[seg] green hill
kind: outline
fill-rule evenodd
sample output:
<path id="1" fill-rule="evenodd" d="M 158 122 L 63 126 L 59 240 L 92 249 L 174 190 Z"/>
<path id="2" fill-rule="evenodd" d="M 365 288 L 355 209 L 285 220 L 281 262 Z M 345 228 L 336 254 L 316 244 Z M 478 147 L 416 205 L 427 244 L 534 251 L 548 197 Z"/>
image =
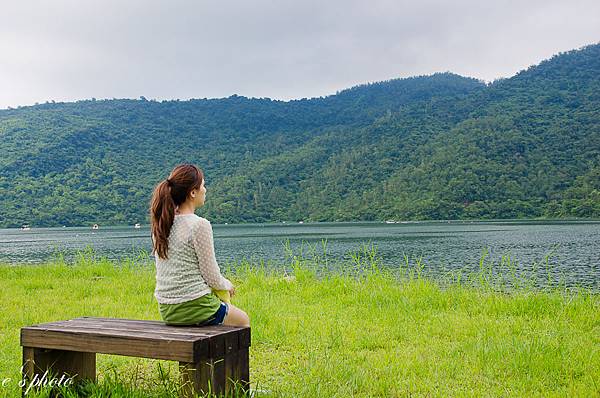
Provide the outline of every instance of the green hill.
<path id="1" fill-rule="evenodd" d="M 194 162 L 205 170 L 207 181 L 207 204 L 201 213 L 215 222 L 306 220 L 324 221 L 347 220 L 573 217 L 600 217 L 600 44 L 558 55 L 514 76 L 487 85 L 477 80 L 445 73 L 357 86 L 328 97 L 286 101 L 239 97 L 182 101 L 112 100 L 53 103 L 0 111 L 0 227 L 14 227 L 26 223 L 36 226 L 145 223 L 148 219 L 147 208 L 152 188 L 179 162 Z"/>

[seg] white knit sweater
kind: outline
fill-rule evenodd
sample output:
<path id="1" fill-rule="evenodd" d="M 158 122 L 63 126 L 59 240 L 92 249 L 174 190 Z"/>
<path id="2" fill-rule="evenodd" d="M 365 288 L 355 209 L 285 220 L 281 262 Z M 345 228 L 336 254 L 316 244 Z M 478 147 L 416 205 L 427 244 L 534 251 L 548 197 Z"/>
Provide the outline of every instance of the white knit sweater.
<path id="1" fill-rule="evenodd" d="M 215 256 L 213 238 L 212 227 L 209 221 L 194 214 L 176 215 L 169 236 L 168 259 L 161 259 L 155 253 L 156 275 L 156 286 L 154 295 L 160 304 L 173 304 L 185 302 L 195 299 L 211 292 L 211 288 L 218 290 L 230 290 L 232 286 L 231 282 L 222 275 Z"/>

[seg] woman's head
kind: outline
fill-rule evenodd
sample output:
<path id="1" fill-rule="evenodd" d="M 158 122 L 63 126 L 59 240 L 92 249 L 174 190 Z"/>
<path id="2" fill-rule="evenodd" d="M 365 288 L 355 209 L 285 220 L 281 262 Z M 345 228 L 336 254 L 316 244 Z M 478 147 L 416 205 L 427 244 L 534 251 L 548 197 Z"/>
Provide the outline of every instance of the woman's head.
<path id="1" fill-rule="evenodd" d="M 174 168 L 167 179 L 160 182 L 155 188 L 152 197 L 150 207 L 151 225 L 153 241 L 153 252 L 157 253 L 161 259 L 167 258 L 168 246 L 168 237 L 174 220 L 176 207 L 179 207 L 186 202 L 195 208 L 203 205 L 205 197 L 204 178 L 202 170 L 191 164 L 181 164 Z"/>

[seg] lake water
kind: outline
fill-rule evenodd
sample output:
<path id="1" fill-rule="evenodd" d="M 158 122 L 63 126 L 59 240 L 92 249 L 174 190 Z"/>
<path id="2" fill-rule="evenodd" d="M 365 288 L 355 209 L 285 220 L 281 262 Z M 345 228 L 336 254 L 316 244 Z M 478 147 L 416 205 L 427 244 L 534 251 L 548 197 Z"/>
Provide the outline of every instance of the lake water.
<path id="1" fill-rule="evenodd" d="M 388 267 L 399 267 L 405 265 L 405 255 L 413 266 L 420 257 L 426 271 L 432 275 L 453 270 L 477 270 L 483 252 L 487 250 L 487 261 L 498 265 L 500 272 L 508 272 L 500 266 L 502 256 L 509 257 L 519 270 L 539 273 L 544 279 L 549 271 L 554 279 L 561 277 L 570 285 L 576 284 L 596 288 L 600 287 L 600 222 L 584 221 L 529 221 L 455 222 L 365 223 L 334 223 L 213 225 L 217 259 L 221 265 L 235 265 L 244 259 L 256 261 L 263 260 L 275 268 L 290 263 L 290 253 L 311 257 L 316 255 L 331 262 L 342 260 L 352 263 L 352 256 L 367 247 L 373 247 L 381 263 Z M 151 243 L 149 226 L 142 226 L 139 230 L 132 227 L 102 227 L 97 230 L 86 228 L 34 228 L 30 230 L 0 229 L 0 262 L 14 264 L 33 264 L 46 262 L 60 253 L 70 262 L 78 252 L 91 247 L 97 255 L 117 260 L 129 257 L 150 261 Z"/>

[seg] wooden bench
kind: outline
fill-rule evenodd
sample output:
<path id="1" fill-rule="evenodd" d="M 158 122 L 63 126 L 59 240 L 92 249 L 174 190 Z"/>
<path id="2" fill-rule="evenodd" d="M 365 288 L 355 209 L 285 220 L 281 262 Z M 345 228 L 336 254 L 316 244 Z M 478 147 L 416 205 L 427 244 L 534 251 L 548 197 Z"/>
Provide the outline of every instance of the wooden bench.
<path id="1" fill-rule="evenodd" d="M 35 325 L 21 328 L 21 345 L 23 349 L 23 377 L 26 382 L 22 392 L 37 376 L 38 380 L 48 369 L 59 378 L 63 375 L 74 376 L 74 380 L 96 380 L 96 353 L 111 354 L 167 360 L 179 361 L 179 368 L 182 385 L 182 395 L 188 397 L 198 393 L 206 394 L 210 392 L 214 394 L 230 393 L 235 389 L 249 391 L 249 348 L 251 339 L 249 327 L 213 326 L 200 327 L 188 326 L 168 326 L 160 321 L 82 317 L 69 320 Z"/>

